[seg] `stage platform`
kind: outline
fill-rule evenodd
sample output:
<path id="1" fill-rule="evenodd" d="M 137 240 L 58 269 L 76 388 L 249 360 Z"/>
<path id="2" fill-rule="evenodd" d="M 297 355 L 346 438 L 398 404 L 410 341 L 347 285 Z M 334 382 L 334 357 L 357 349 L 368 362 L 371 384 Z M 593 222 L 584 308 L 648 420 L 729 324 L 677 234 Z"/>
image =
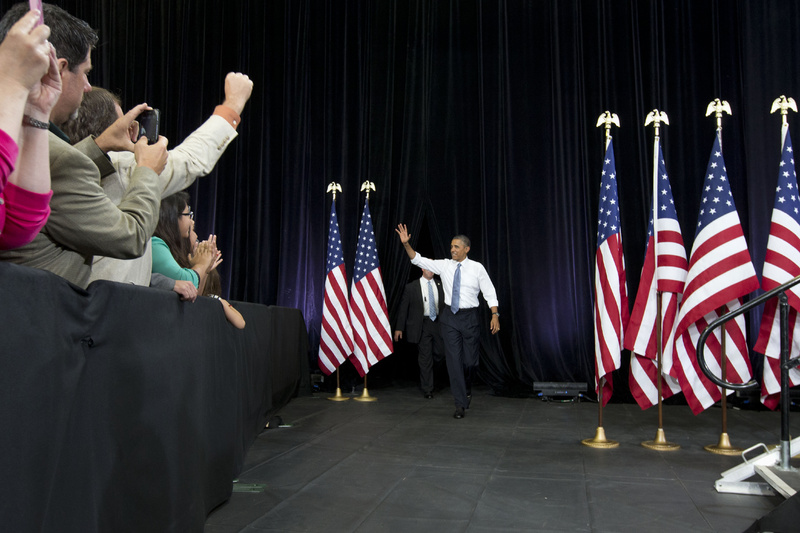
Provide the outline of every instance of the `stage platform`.
<path id="1" fill-rule="evenodd" d="M 270 428 L 260 434 L 247 454 L 238 482 L 246 492 L 234 491 L 230 500 L 213 512 L 206 521 L 205 533 L 255 532 L 593 532 L 744 532 L 784 502 L 782 496 L 751 496 L 717 493 L 713 486 L 721 473 L 741 463 L 740 457 L 711 454 L 702 448 L 720 440 L 721 409 L 715 406 L 695 417 L 687 406 L 671 405 L 664 408 L 665 438 L 681 446 L 677 451 L 659 452 L 643 448 L 640 443 L 656 437 L 657 411 L 643 411 L 635 404 L 609 404 L 604 411 L 605 436 L 620 443 L 616 449 L 596 449 L 582 445 L 580 440 L 593 437 L 597 427 L 597 403 L 549 403 L 539 399 L 493 397 L 486 388 L 476 388 L 471 407 L 462 421 L 453 419 L 453 402 L 446 389 L 427 401 L 411 383 L 369 391 L 378 400 L 373 403 L 327 401 L 328 392 L 293 400 L 279 412 L 285 427 Z M 779 412 L 728 409 L 728 432 L 733 446 L 747 448 L 758 443 L 777 444 L 780 436 Z M 791 415 L 792 434 L 800 435 L 800 412 Z M 789 531 L 797 531 L 797 521 L 790 518 Z M 784 531 L 773 519 L 770 531 Z"/>

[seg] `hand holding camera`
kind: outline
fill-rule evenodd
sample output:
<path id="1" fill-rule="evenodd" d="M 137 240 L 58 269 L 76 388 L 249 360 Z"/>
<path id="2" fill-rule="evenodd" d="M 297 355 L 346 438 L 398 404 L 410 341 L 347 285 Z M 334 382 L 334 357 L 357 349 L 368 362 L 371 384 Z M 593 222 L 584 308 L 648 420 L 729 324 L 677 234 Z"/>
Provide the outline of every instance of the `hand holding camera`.
<path id="1" fill-rule="evenodd" d="M 113 123 L 94 140 L 99 148 L 105 152 L 114 151 L 134 151 L 134 142 L 138 141 L 139 137 L 131 138 L 131 130 L 142 113 L 152 109 L 145 103 L 136 106 L 129 111 Z"/>

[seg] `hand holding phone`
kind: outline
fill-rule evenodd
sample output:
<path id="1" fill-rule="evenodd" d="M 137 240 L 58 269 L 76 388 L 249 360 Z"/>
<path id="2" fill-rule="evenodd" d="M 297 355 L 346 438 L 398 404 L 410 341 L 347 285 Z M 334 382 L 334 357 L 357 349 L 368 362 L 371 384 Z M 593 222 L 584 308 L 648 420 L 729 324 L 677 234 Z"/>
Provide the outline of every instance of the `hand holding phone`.
<path id="1" fill-rule="evenodd" d="M 155 144 L 158 140 L 159 136 L 160 116 L 160 112 L 158 109 L 144 110 L 138 117 L 139 131 L 137 140 L 145 136 L 148 140 L 148 144 Z"/>

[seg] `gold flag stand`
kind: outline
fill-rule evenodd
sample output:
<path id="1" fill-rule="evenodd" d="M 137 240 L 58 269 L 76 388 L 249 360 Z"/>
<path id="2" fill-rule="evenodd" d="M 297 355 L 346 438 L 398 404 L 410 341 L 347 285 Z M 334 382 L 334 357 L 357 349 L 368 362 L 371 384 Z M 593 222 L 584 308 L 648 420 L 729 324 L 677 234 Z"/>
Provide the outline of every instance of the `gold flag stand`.
<path id="1" fill-rule="evenodd" d="M 727 430 L 727 395 L 725 390 L 721 390 L 721 397 L 722 421 L 722 429 L 718 444 L 704 446 L 704 449 L 709 452 L 720 455 L 740 455 L 744 449 L 732 446 Z M 727 367 L 726 344 L 726 332 L 725 323 L 720 327 L 721 333 L 721 380 L 727 381 L 726 371 Z"/>
<path id="2" fill-rule="evenodd" d="M 602 449 L 609 449 L 619 447 L 619 441 L 607 440 L 603 426 L 603 386 L 606 379 L 604 376 L 599 382 L 598 391 L 598 428 L 597 426 L 595 437 L 591 439 L 584 439 L 580 442 L 586 446 Z"/>
<path id="3" fill-rule="evenodd" d="M 661 293 L 657 291 L 657 314 L 656 331 L 657 353 L 657 381 L 658 403 L 658 426 L 655 438 L 653 440 L 641 442 L 641 445 L 646 448 L 657 451 L 675 451 L 680 449 L 680 445 L 666 440 L 665 433 L 663 427 L 663 398 L 662 389 L 663 385 L 662 374 L 662 338 L 661 317 L 662 313 L 661 300 Z"/>
<path id="4" fill-rule="evenodd" d="M 663 364 L 662 295 L 661 291 L 656 290 L 657 312 L 656 321 L 657 373 L 656 381 L 658 398 L 657 402 L 658 410 L 658 426 L 655 439 L 640 443 L 645 448 L 657 451 L 674 451 L 680 449 L 680 445 L 667 441 L 663 427 L 663 381 L 662 376 Z M 653 224 L 655 275 L 656 289 L 658 282 L 658 211 L 657 191 L 659 144 L 661 123 L 669 124 L 667 113 L 655 109 L 648 114 L 645 121 L 645 126 L 653 124 L 655 132 L 654 142 L 653 175 Z"/>
<path id="5" fill-rule="evenodd" d="M 339 402 L 348 400 L 351 398 L 343 396 L 341 390 L 340 385 L 339 374 L 339 370 L 337 367 L 336 373 L 337 383 L 335 395 L 326 399 Z"/>
<path id="6" fill-rule="evenodd" d="M 603 425 L 603 388 L 606 378 L 602 377 L 598 382 L 598 426 L 594 438 L 588 439 L 584 439 L 580 442 L 586 446 L 601 449 L 611 449 L 619 446 L 619 441 L 607 440 Z M 606 111 L 599 116 L 596 127 L 605 126 L 606 149 L 611 139 L 611 126 L 614 125 L 619 128 L 620 124 L 618 115 L 609 111 Z"/>
<path id="7" fill-rule="evenodd" d="M 353 397 L 354 401 L 365 402 L 373 402 L 377 401 L 377 398 L 370 396 L 368 391 L 367 384 L 367 376 L 365 373 L 364 378 L 364 385 L 362 393 L 360 397 Z"/>

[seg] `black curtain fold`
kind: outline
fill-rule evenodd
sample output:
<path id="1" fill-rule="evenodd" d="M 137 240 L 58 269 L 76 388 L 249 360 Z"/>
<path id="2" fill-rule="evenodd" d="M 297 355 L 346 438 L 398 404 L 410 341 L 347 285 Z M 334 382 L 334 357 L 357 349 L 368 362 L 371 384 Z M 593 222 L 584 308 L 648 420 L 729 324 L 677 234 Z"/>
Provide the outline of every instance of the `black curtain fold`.
<path id="1" fill-rule="evenodd" d="M 769 114 L 770 104 L 781 94 L 800 98 L 795 66 L 800 50 L 800 6 L 780 0 L 626 0 L 437 0 L 286 0 L 254 1 L 65 0 L 57 3 L 100 29 L 101 42 L 94 54 L 93 83 L 122 92 L 127 108 L 143 100 L 163 110 L 165 133 L 173 146 L 197 127 L 222 99 L 224 74 L 231 70 L 247 72 L 256 84 L 236 139 L 213 173 L 191 187 L 199 234 L 218 233 L 225 260 L 220 268 L 231 298 L 300 308 L 306 317 L 313 359 L 319 338 L 330 195 L 324 191 L 331 181 L 343 185 L 336 206 L 350 275 L 364 197 L 359 188 L 367 180 L 376 183 L 370 204 L 390 312 L 397 307 L 404 283 L 416 276 L 393 230 L 399 222 L 408 223 L 414 245 L 426 256 L 446 257 L 452 235 L 463 232 L 473 238 L 471 257 L 485 264 L 497 287 L 502 315 L 500 334 L 482 342 L 482 377 L 497 391 L 510 393 L 535 381 L 594 381 L 594 356 L 592 312 L 596 216 L 604 143 L 603 129 L 594 124 L 606 109 L 620 115 L 621 129 L 613 129 L 629 294 L 632 303 L 640 278 L 652 188 L 653 129 L 642 126 L 649 110 L 665 110 L 671 123 L 661 128 L 661 140 L 688 254 L 693 241 L 702 181 L 716 126 L 705 107 L 716 97 L 730 102 L 734 116 L 724 118 L 724 152 L 735 200 L 758 273 L 763 263 L 779 155 L 779 118 Z M 625 398 L 625 369 L 616 375 L 618 397 Z M 755 343 L 758 315 L 750 319 L 750 345 Z"/>

